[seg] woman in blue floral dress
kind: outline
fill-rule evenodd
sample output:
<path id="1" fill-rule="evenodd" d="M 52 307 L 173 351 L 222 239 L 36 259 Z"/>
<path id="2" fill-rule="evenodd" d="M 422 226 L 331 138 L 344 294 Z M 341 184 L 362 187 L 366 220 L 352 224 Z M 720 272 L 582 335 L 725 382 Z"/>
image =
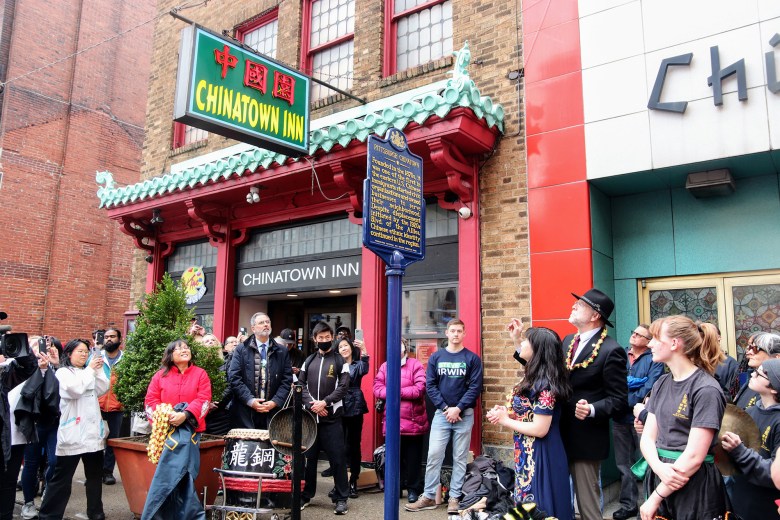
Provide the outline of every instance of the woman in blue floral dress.
<path id="1" fill-rule="evenodd" d="M 574 516 L 571 499 L 568 464 L 560 432 L 559 423 L 563 402 L 571 395 L 560 337 L 553 331 L 546 328 L 530 328 L 523 337 L 522 323 L 514 318 L 507 328 L 511 339 L 518 348 L 518 355 L 525 363 L 525 377 L 515 388 L 506 407 L 497 405 L 487 413 L 488 421 L 514 430 L 514 441 L 516 469 L 514 498 L 517 503 L 533 502 L 548 515 L 563 520 L 572 520 Z"/>

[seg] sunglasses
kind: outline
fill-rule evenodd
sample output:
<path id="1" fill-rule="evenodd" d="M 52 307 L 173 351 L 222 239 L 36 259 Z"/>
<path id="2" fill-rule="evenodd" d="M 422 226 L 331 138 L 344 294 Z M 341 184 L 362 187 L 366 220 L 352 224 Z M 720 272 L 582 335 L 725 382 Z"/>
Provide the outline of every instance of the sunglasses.
<path id="1" fill-rule="evenodd" d="M 757 353 L 757 352 L 762 351 L 768 354 L 768 352 L 764 349 L 754 344 L 748 344 L 745 349 L 747 351 L 753 351 Z"/>

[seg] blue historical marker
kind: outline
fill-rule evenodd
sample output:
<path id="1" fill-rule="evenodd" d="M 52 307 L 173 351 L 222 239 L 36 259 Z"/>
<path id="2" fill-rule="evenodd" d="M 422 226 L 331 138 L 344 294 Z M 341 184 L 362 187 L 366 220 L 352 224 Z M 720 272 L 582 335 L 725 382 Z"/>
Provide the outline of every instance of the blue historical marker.
<path id="1" fill-rule="evenodd" d="M 400 443 L 400 377 L 401 309 L 402 277 L 408 265 L 425 257 L 425 205 L 423 194 L 422 158 L 410 152 L 404 134 L 393 128 L 388 131 L 385 140 L 369 135 L 368 144 L 367 178 L 364 183 L 363 244 L 385 261 L 388 284 L 387 343 L 387 375 L 385 485 L 384 519 L 397 519 L 399 515 L 400 484 L 399 477 Z"/>

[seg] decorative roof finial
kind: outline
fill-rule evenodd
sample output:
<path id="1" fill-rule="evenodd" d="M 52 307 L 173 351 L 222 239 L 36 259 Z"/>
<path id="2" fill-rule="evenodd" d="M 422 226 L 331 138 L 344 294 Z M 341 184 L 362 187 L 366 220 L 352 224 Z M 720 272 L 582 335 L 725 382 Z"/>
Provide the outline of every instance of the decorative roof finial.
<path id="1" fill-rule="evenodd" d="M 467 68 L 471 59 L 471 54 L 468 41 L 466 41 L 460 51 L 454 51 L 453 54 L 456 58 L 453 70 L 449 72 L 452 74 L 451 82 L 459 88 L 462 87 L 465 82 L 470 80 L 469 74 Z"/>

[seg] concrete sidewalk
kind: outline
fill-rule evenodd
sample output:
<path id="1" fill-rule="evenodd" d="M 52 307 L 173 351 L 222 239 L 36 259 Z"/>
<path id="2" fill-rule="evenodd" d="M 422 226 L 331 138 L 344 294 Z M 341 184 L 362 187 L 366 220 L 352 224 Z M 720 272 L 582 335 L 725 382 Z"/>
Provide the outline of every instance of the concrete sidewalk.
<path id="1" fill-rule="evenodd" d="M 362 520 L 379 520 L 384 518 L 384 493 L 376 488 L 362 491 L 357 499 L 349 499 L 349 511 L 346 517 L 358 518 Z M 134 520 L 134 515 L 129 511 L 119 472 L 115 471 L 118 484 L 111 486 L 103 485 L 103 496 L 104 510 L 107 520 Z M 302 520 L 321 520 L 334 518 L 333 505 L 327 495 L 333 485 L 332 478 L 318 477 L 317 495 L 301 514 Z M 65 516 L 65 520 L 86 520 L 86 497 L 83 484 L 84 480 L 83 466 L 80 464 L 73 481 L 72 492 Z M 432 510 L 415 513 L 406 512 L 402 506 L 408 502 L 403 497 L 399 503 L 400 519 L 409 520 L 433 518 L 446 519 L 446 505 L 439 506 L 436 510 Z M 618 509 L 618 502 L 614 501 L 605 508 L 604 518 L 611 518 L 614 511 Z M 24 499 L 20 490 L 17 494 L 17 501 L 14 518 L 20 518 L 21 504 Z M 328 464 L 321 461 L 319 471 L 324 470 Z M 35 505 L 40 507 L 40 498 L 36 496 Z M 283 515 L 289 511 L 279 509 L 278 514 Z M 263 515 L 263 520 L 267 520 L 271 515 Z M 605 492 L 605 501 L 610 494 Z"/>

